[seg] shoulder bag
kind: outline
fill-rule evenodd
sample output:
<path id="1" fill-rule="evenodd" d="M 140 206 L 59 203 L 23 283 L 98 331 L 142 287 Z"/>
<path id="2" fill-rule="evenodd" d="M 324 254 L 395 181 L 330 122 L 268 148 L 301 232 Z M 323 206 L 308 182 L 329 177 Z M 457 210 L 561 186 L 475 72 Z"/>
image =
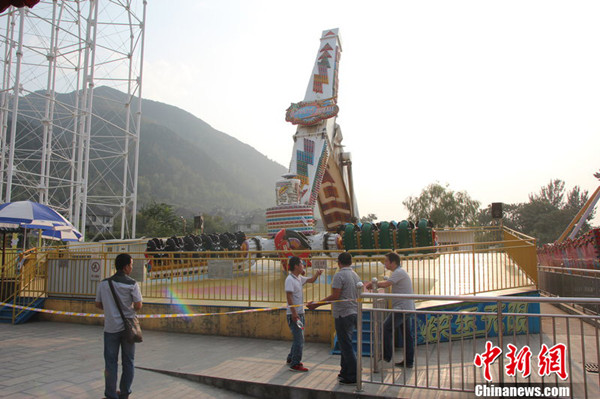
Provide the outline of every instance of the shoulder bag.
<path id="1" fill-rule="evenodd" d="M 125 340 L 130 343 L 139 343 L 143 341 L 142 332 L 139 322 L 135 314 L 133 318 L 125 318 L 121 306 L 121 302 L 116 293 L 111 279 L 107 279 L 114 299 L 117 307 L 122 318 L 124 322 L 125 332 Z"/>

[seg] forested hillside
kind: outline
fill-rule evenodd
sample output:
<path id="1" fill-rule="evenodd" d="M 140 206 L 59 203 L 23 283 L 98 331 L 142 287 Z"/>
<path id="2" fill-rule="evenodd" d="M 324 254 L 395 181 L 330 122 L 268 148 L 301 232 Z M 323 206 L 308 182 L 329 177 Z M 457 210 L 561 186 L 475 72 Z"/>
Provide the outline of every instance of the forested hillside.
<path id="1" fill-rule="evenodd" d="M 216 130 L 197 117 L 177 107 L 150 100 L 142 100 L 142 117 L 139 162 L 138 204 L 140 208 L 151 202 L 170 204 L 181 215 L 218 212 L 222 214 L 238 214 L 273 206 L 275 202 L 275 181 L 287 171 L 283 166 L 269 159 L 250 146 L 222 132 Z M 94 89 L 92 128 L 93 142 L 101 146 L 112 142 L 105 138 L 120 134 L 108 121 L 125 120 L 126 94 L 108 87 L 99 87 Z M 21 105 L 23 115 L 38 115 L 45 106 L 43 95 L 30 95 Z M 59 104 L 75 104 L 75 92 L 56 95 Z M 27 124 L 36 129 L 42 129 L 39 119 L 22 116 L 18 125 Z M 90 181 L 94 181 L 94 174 L 106 173 L 101 164 L 95 165 L 93 158 L 90 167 Z M 103 195 L 107 187 L 91 186 L 91 195 Z M 42 145 L 37 136 L 24 145 L 37 149 Z M 107 175 L 122 176 L 122 166 L 114 166 Z M 118 181 L 108 182 L 115 192 L 119 192 Z M 131 106 L 131 110 L 138 110 L 135 101 Z"/>
<path id="2" fill-rule="evenodd" d="M 178 108 L 154 101 L 145 100 L 142 104 L 143 116 L 140 167 L 140 201 L 144 201 L 144 195 L 149 195 L 159 201 L 186 208 L 190 205 L 197 204 L 207 211 L 214 207 L 231 208 L 242 211 L 273 206 L 275 202 L 274 183 L 287 170 L 283 166 L 269 159 L 250 146 L 224 133 L 217 131 L 200 119 L 189 113 Z"/>

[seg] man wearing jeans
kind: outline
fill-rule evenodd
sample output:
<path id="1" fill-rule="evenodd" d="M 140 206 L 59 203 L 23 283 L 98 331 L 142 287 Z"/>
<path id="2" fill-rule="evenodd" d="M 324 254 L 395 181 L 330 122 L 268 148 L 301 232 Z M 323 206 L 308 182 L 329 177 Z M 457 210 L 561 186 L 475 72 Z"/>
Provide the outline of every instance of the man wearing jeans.
<path id="1" fill-rule="evenodd" d="M 135 280 L 129 276 L 133 269 L 132 257 L 127 254 L 121 254 L 116 257 L 115 262 L 116 273 L 108 279 L 103 280 L 98 287 L 95 303 L 97 308 L 104 310 L 104 348 L 105 370 L 105 390 L 104 394 L 106 399 L 124 399 L 129 397 L 134 374 L 134 366 L 135 344 L 126 342 L 124 335 L 124 323 L 115 301 L 109 285 L 108 280 L 112 280 L 113 286 L 116 294 L 120 300 L 123 313 L 126 318 L 132 318 L 142 307 L 142 297 L 139 286 Z M 122 350 L 122 374 L 119 386 L 121 391 L 117 391 L 118 360 L 119 350 Z"/>
<path id="2" fill-rule="evenodd" d="M 290 370 L 294 371 L 307 372 L 308 370 L 301 361 L 304 341 L 303 328 L 305 324 L 303 302 L 303 285 L 306 283 L 313 283 L 321 275 L 322 270 L 318 269 L 312 277 L 308 278 L 302 275 L 304 270 L 303 264 L 300 258 L 296 256 L 291 256 L 288 262 L 289 268 L 289 274 L 285 281 L 285 288 L 288 306 L 287 313 L 287 321 L 293 337 L 293 341 L 290 352 L 287 357 L 287 363 L 290 364 Z M 299 320 L 302 326 L 297 325 Z"/>
<path id="3" fill-rule="evenodd" d="M 414 364 L 414 315 L 409 313 L 391 313 L 384 322 L 383 331 L 384 344 L 383 342 L 383 359 L 387 362 L 391 361 L 394 347 L 393 337 L 397 331 L 401 329 L 403 338 L 402 342 L 406 352 L 403 360 L 395 364 L 400 367 L 412 368 Z M 413 294 L 412 282 L 410 277 L 406 271 L 400 267 L 400 257 L 396 252 L 391 252 L 385 255 L 384 264 L 386 269 L 392 272 L 391 276 L 386 280 L 378 283 L 378 288 L 392 287 L 392 294 Z M 415 304 L 413 299 L 404 299 L 394 298 L 392 301 L 392 308 L 398 310 L 404 310 L 415 311 Z M 364 286 L 368 289 L 372 289 L 372 283 L 370 282 Z"/>
<path id="4" fill-rule="evenodd" d="M 352 339 L 353 333 L 356 328 L 358 303 L 357 300 L 358 296 L 357 285 L 360 281 L 359 276 L 351 269 L 352 257 L 350 253 L 345 252 L 338 255 L 338 263 L 339 271 L 334 276 L 332 282 L 332 294 L 316 303 L 312 302 L 306 306 L 311 310 L 332 301 L 332 314 L 334 318 L 335 329 L 341 352 L 341 358 L 340 362 L 341 370 L 338 376 L 340 384 L 356 384 L 357 374 L 357 364 L 356 355 L 352 343 Z"/>

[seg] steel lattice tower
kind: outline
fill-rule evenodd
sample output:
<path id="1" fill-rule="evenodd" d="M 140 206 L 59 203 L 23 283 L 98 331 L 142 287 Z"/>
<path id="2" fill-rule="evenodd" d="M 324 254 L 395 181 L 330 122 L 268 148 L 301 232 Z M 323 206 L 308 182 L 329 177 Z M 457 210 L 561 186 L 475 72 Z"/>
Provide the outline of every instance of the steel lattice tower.
<path id="1" fill-rule="evenodd" d="M 121 225 L 120 238 L 135 237 L 137 182 L 141 115 L 142 75 L 146 0 L 43 0 L 32 8 L 10 8 L 0 16 L 0 44 L 3 72 L 0 96 L 0 198 L 6 201 L 31 200 L 50 205 L 62 213 L 85 235 L 86 220 L 95 219 L 94 209 L 109 209 Z"/>

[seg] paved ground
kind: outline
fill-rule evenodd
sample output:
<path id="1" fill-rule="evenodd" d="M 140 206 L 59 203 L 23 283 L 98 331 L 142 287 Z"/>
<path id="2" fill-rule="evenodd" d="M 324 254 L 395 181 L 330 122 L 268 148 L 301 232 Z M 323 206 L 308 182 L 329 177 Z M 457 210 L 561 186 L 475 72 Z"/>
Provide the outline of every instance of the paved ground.
<path id="1" fill-rule="evenodd" d="M 251 397 L 190 380 L 147 370 L 152 369 L 190 376 L 203 376 L 198 381 L 206 382 L 211 378 L 219 379 L 224 387 L 233 387 L 236 381 L 249 386 L 256 385 L 264 388 L 248 391 L 255 397 L 272 397 L 274 391 L 265 391 L 264 387 L 285 388 L 278 397 L 308 397 L 307 392 L 321 392 L 321 397 L 354 397 L 355 387 L 338 385 L 339 356 L 329 355 L 329 345 L 306 343 L 304 363 L 311 371 L 307 373 L 290 372 L 284 362 L 291 342 L 159 332 L 145 330 L 144 342 L 138 345 L 136 356 L 136 370 L 132 398 L 230 398 Z M 0 324 L 0 397 L 21 398 L 102 398 L 103 391 L 102 327 L 63 323 L 33 321 L 20 325 Z M 413 397 L 409 392 L 401 393 L 397 387 L 382 387 L 366 384 L 364 393 L 369 396 L 392 397 Z M 430 389 L 427 397 L 445 397 L 435 395 Z"/>
<path id="2" fill-rule="evenodd" d="M 339 368 L 339 356 L 331 355 L 329 345 L 305 343 L 304 363 L 311 371 L 307 373 L 290 372 L 284 361 L 292 342 L 243 338 L 237 338 L 177 333 L 169 333 L 145 330 L 143 343 L 137 345 L 136 368 L 132 399 L 143 398 L 247 398 L 251 397 L 270 398 L 325 398 L 332 399 L 390 397 L 437 399 L 448 398 L 466 398 L 474 395 L 466 393 L 365 384 L 363 393 L 356 395 L 354 386 L 342 386 L 337 383 Z M 35 321 L 19 325 L 0 324 L 0 398 L 101 398 L 103 394 L 103 356 L 102 327 L 65 323 Z M 595 330 L 583 324 L 581 333 L 595 342 Z M 574 326 L 571 330 L 573 344 L 580 342 L 578 331 Z M 554 325 L 544 325 L 544 331 L 554 331 Z M 595 361 L 591 352 L 588 361 Z M 597 381 L 597 374 L 589 377 Z M 579 353 L 573 349 L 573 357 Z"/>
<path id="3" fill-rule="evenodd" d="M 62 323 L 42 322 L 32 322 L 20 325 L 0 324 L 0 398 L 103 398 L 104 384 L 103 380 L 102 327 Z M 132 398 L 229 398 L 250 397 L 186 380 L 143 370 L 136 370 Z M 138 347 L 137 364 L 151 365 L 164 356 L 177 344 L 177 338 L 185 334 L 165 334 L 145 331 L 146 341 Z M 193 345 L 190 339 L 185 345 Z"/>

